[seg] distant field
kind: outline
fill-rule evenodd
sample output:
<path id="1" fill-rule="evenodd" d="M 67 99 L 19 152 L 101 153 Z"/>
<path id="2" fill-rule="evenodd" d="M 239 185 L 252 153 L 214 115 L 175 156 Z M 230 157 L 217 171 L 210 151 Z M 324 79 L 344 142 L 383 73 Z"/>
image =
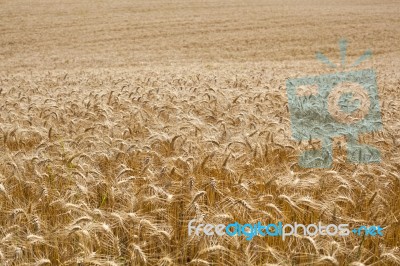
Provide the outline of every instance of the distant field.
<path id="1" fill-rule="evenodd" d="M 179 1 L 18 1 L 0 1 L 0 265 L 355 265 L 400 265 L 400 73 L 400 1 Z M 348 40 L 347 59 L 349 65 L 368 49 L 373 50 L 373 57 L 354 69 L 373 68 L 376 72 L 384 130 L 360 136 L 360 141 L 377 147 L 383 153 L 380 164 L 357 165 L 346 162 L 346 142 L 344 137 L 335 139 L 333 168 L 329 169 L 303 169 L 297 164 L 300 151 L 320 146 L 317 140 L 298 142 L 292 139 L 285 82 L 289 78 L 336 72 L 315 59 L 315 53 L 320 50 L 336 64 L 340 63 L 338 42 L 342 37 Z M 261 221 L 310 224 L 314 222 L 380 225 L 386 229 L 383 237 L 292 236 L 285 241 L 272 237 L 255 237 L 251 242 L 239 237 L 188 237 L 188 220 L 201 217 L 205 223 L 255 222 Z"/>
<path id="2" fill-rule="evenodd" d="M 351 55 L 359 54 L 366 47 L 373 48 L 376 55 L 389 54 L 399 54 L 400 19 L 399 15 L 399 1 L 287 1 L 188 1 L 87 1 L 17 1 L 2 1 L 0 12 L 1 17 L 0 32 L 3 36 L 0 40 L 1 51 L 0 70 L 20 68 L 64 69 L 94 67 L 123 67 L 147 65 L 160 65 L 193 63 L 238 62 L 257 62 L 308 59 L 312 58 L 316 50 L 323 49 L 333 55 L 336 50 L 337 39 L 345 37 L 352 41 Z"/>

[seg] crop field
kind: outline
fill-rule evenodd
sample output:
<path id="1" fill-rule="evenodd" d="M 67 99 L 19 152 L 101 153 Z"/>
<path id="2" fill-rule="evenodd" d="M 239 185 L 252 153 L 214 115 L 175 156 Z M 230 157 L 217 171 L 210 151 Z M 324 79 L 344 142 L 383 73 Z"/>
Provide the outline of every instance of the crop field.
<path id="1" fill-rule="evenodd" d="M 299 0 L 201 1 L 56 0 L 0 0 L 0 265 L 245 265 L 400 265 L 400 0 L 326 1 Z M 287 79 L 338 72 L 315 59 L 316 52 L 320 51 L 335 64 L 340 65 L 339 39 L 347 39 L 346 70 L 375 69 L 383 129 L 359 135 L 359 141 L 377 148 L 381 153 L 380 163 L 362 164 L 346 162 L 347 142 L 344 136 L 334 137 L 332 168 L 301 168 L 299 161 L 300 152 L 322 146 L 318 139 L 293 140 L 286 84 Z M 209 224 L 250 223 L 300 223 L 349 224 L 352 228 L 364 225 L 380 225 L 384 230 L 384 236 L 295 235 L 285 238 L 256 236 L 250 241 L 241 236 L 188 234 L 188 222 L 193 219 Z M 350 67 L 367 50 L 372 50 L 372 56 L 357 66 Z"/>

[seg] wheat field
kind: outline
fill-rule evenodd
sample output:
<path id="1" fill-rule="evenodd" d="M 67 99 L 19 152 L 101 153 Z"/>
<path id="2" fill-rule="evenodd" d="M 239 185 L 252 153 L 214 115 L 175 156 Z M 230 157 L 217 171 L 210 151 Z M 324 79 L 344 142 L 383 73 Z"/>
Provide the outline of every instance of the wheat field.
<path id="1" fill-rule="evenodd" d="M 204 1 L 128 0 L 100 1 L 1 0 L 0 8 L 0 265 L 354 265 L 400 265 L 400 15 L 400 2 L 395 0 L 271 1 Z M 321 51 L 335 63 L 340 63 L 338 41 L 341 37 L 348 40 L 347 61 L 354 62 L 367 48 L 373 51 L 373 57 L 355 69 L 373 68 L 377 74 L 383 130 L 359 136 L 361 142 L 377 147 L 382 153 L 381 163 L 353 164 L 346 162 L 346 138 L 334 138 L 334 161 L 331 169 L 307 169 L 299 167 L 298 160 L 300 152 L 320 145 L 319 140 L 297 141 L 292 138 L 285 81 L 289 78 L 335 72 L 315 59 L 315 51 Z M 316 222 L 357 225 L 382 225 L 384 237 L 292 236 L 284 241 L 273 237 L 256 237 L 250 242 L 241 237 L 188 236 L 188 223 L 192 218 L 214 224 L 234 222 L 253 223 L 261 221 L 310 224 Z"/>

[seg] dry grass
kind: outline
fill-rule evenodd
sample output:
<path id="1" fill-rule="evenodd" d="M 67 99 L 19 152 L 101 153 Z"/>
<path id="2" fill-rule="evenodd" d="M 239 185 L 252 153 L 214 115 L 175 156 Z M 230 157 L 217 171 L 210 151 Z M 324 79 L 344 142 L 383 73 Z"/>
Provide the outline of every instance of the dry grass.
<path id="1" fill-rule="evenodd" d="M 233 2 L 175 2 L 169 5 L 161 1 L 132 3 L 121 0 L 111 4 L 101 1 L 85 5 L 76 1 L 55 5 L 48 2 L 26 5 L 19 2 L 2 3 L 0 30 L 2 35 L 0 45 L 0 265 L 330 265 L 400 265 L 400 151 L 399 52 L 395 42 L 399 40 L 398 3 L 342 1 L 339 6 L 323 6 L 311 1 L 291 5 L 253 1 L 246 5 Z M 299 152 L 318 143 L 298 143 L 292 140 L 284 80 L 291 77 L 330 72 L 313 59 L 315 50 L 324 50 L 329 57 L 338 60 L 337 41 L 340 36 L 350 36 L 349 60 L 354 60 L 364 49 L 371 48 L 376 52 L 373 60 L 359 67 L 373 67 L 377 70 L 384 128 L 382 132 L 362 136 L 361 140 L 379 148 L 383 155 L 381 164 L 359 165 L 345 163 L 345 142 L 337 138 L 333 168 L 328 170 L 302 169 L 297 165 Z M 318 236 L 314 237 L 289 237 L 284 243 L 280 238 L 256 237 L 251 241 L 229 237 L 188 237 L 186 224 L 196 216 L 209 223 L 250 222 L 262 221 L 306 224 L 315 222 L 381 225 L 385 228 L 385 237 L 375 238 Z"/>

